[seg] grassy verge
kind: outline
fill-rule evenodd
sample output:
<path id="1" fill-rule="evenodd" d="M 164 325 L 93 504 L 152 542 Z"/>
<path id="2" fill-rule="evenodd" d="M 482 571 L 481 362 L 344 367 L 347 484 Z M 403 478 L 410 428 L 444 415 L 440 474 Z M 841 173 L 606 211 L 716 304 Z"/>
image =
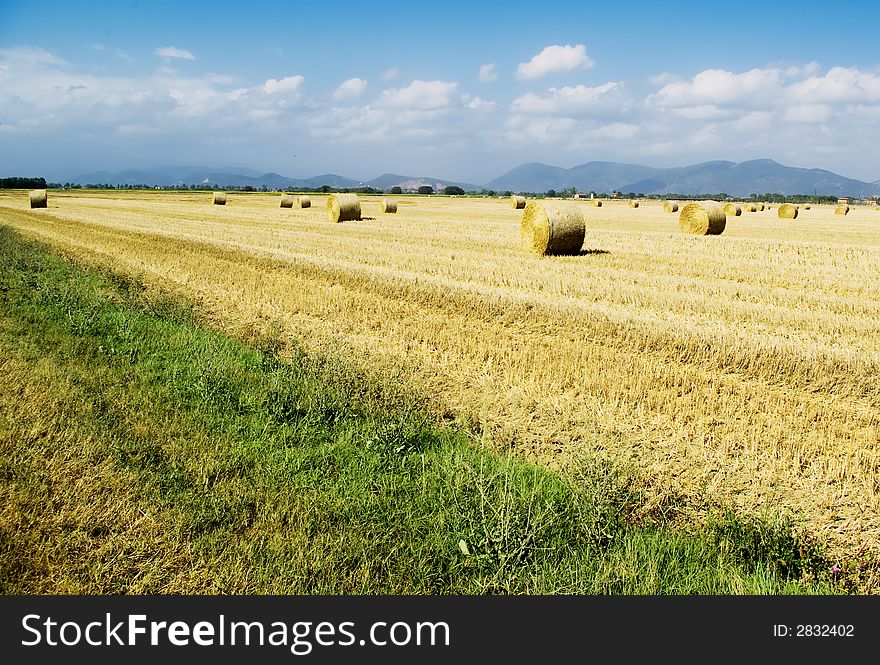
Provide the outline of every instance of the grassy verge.
<path id="1" fill-rule="evenodd" d="M 577 473 L 567 477 L 475 447 L 463 433 L 432 425 L 402 400 L 384 401 L 381 392 L 332 361 L 301 355 L 281 363 L 268 345 L 260 350 L 200 327 L 191 312 L 173 302 L 146 298 L 135 281 L 79 268 L 0 227 L 0 573 L 2 593 L 458 593 L 591 593 L 642 594 L 835 593 L 843 590 L 817 552 L 800 541 L 786 524 L 743 522 L 731 516 L 711 522 L 705 533 L 689 534 L 661 522 L 637 523 L 632 519 L 640 498 L 624 476 L 605 465 L 585 461 Z"/>

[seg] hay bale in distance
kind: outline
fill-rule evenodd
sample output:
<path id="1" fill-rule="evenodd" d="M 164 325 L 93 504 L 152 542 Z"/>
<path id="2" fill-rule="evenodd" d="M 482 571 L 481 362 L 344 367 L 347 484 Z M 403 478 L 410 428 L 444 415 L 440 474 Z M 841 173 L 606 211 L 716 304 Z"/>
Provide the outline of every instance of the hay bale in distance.
<path id="1" fill-rule="evenodd" d="M 628 204 L 630 208 L 638 208 L 639 206 L 639 201 L 634 200 L 630 200 Z"/>
<path id="2" fill-rule="evenodd" d="M 841 205 L 835 208 L 835 214 L 838 215 L 846 215 L 850 211 L 850 207 L 847 205 Z"/>
<path id="3" fill-rule="evenodd" d="M 742 208 L 738 205 L 733 203 L 726 203 L 723 207 L 725 214 L 729 216 L 741 216 L 742 212 Z"/>
<path id="4" fill-rule="evenodd" d="M 811 209 L 811 205 L 810 204 L 806 204 L 802 206 L 802 209 L 806 210 L 810 210 Z"/>
<path id="5" fill-rule="evenodd" d="M 510 202 L 511 208 L 518 209 L 524 209 L 526 205 L 526 200 L 524 196 L 515 195 L 511 195 Z"/>
<path id="6" fill-rule="evenodd" d="M 673 213 L 678 212 L 679 206 L 677 202 L 669 201 L 664 201 L 663 206 L 664 211 L 668 213 Z"/>
<path id="7" fill-rule="evenodd" d="M 383 213 L 397 213 L 397 202 L 391 199 L 383 198 L 381 202 L 381 209 Z"/>
<path id="8" fill-rule="evenodd" d="M 579 209 L 572 205 L 551 205 L 531 200 L 525 207 L 521 222 L 521 245 L 524 251 L 541 255 L 567 255 L 576 254 L 582 249 L 585 233 L 585 225 L 583 217 Z"/>
<path id="9" fill-rule="evenodd" d="M 227 200 L 226 192 L 214 192 L 213 197 L 213 205 L 225 205 Z"/>
<path id="10" fill-rule="evenodd" d="M 779 206 L 777 213 L 779 218 L 786 219 L 796 219 L 798 215 L 798 206 L 788 203 L 784 203 Z"/>
<path id="11" fill-rule="evenodd" d="M 601 200 L 596 198 L 594 198 L 589 200 L 594 207 L 602 207 L 603 204 Z"/>
<path id="12" fill-rule="evenodd" d="M 309 196 L 299 196 L 298 200 L 300 208 L 307 208 L 311 207 L 311 201 Z"/>
<path id="13" fill-rule="evenodd" d="M 282 194 L 280 202 L 280 208 L 292 208 L 293 206 L 294 200 L 292 196 L 287 194 Z"/>
<path id="14" fill-rule="evenodd" d="M 327 207 L 330 222 L 356 221 L 361 219 L 361 207 L 357 194 L 348 193 L 342 194 L 331 194 L 328 198 Z"/>
<path id="15" fill-rule="evenodd" d="M 47 192 L 44 188 L 40 190 L 34 190 L 29 192 L 29 203 L 31 209 L 38 208 L 47 208 Z"/>
<path id="16" fill-rule="evenodd" d="M 757 211 L 757 207 L 756 204 L 752 203 L 748 203 L 743 207 L 743 211 L 746 212 L 751 212 L 753 213 Z"/>
<path id="17" fill-rule="evenodd" d="M 685 204 L 681 209 L 679 220 L 680 228 L 685 233 L 704 235 L 717 235 L 722 233 L 726 225 L 726 214 L 721 204 L 715 201 L 707 200 Z"/>
<path id="18" fill-rule="evenodd" d="M 758 203 L 760 204 L 756 204 L 757 210 L 760 211 L 764 211 L 765 209 L 765 204 L 763 203 Z"/>

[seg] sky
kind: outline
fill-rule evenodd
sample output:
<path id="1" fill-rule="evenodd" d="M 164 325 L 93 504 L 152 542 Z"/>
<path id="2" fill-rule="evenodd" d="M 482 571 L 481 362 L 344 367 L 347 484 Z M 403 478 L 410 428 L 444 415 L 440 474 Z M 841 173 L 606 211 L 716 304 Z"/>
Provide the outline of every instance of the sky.
<path id="1" fill-rule="evenodd" d="M 94 171 L 177 165 L 244 167 L 300 178 L 330 172 L 365 181 L 386 172 L 482 184 L 527 161 L 569 167 L 598 159 L 666 167 L 716 160 L 772 159 L 791 166 L 822 168 L 865 181 L 880 181 L 880 40 L 876 39 L 877 13 L 871 2 L 797 3 L 740 1 L 735 3 L 631 2 L 307 2 L 14 2 L 0 0 L 0 176 L 41 176 L 58 181 Z"/>

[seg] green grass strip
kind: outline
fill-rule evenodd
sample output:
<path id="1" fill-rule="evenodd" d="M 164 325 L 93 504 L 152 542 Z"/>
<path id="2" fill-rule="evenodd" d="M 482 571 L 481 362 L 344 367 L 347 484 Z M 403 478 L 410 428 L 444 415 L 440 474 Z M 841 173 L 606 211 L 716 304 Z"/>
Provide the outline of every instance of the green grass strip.
<path id="1" fill-rule="evenodd" d="M 337 362 L 300 353 L 282 363 L 269 347 L 260 350 L 202 327 L 185 306 L 146 297 L 136 282 L 75 265 L 0 227 L 0 415 L 0 591 L 9 594 L 34 593 L 531 594 L 753 594 L 836 593 L 842 590 L 815 549 L 805 547 L 786 524 L 745 523 L 727 515 L 696 535 L 659 523 L 635 523 L 638 495 L 625 476 L 604 464 L 586 461 L 576 473 L 566 476 L 478 447 L 462 432 L 436 426 L 406 404 L 382 400 L 378 390 Z"/>

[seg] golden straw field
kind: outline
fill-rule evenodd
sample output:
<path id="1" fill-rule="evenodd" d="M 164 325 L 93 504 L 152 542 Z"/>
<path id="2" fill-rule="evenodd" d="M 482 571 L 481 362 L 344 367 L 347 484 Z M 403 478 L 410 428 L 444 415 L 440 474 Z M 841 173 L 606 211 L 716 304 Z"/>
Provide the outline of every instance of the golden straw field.
<path id="1" fill-rule="evenodd" d="M 228 193 L 226 206 L 213 206 L 211 193 L 49 191 L 47 209 L 29 210 L 27 192 L 0 193 L 0 221 L 69 255 L 131 275 L 190 300 L 211 324 L 238 336 L 271 335 L 313 351 L 344 357 L 357 367 L 420 396 L 439 419 L 476 423 L 484 441 L 560 467 L 583 449 L 622 462 L 640 476 L 649 498 L 646 510 L 680 509 L 682 520 L 698 519 L 710 507 L 728 506 L 747 513 L 785 513 L 840 555 L 880 555 L 880 211 L 855 206 L 846 216 L 834 215 L 834 206 L 815 205 L 793 219 L 779 219 L 775 209 L 729 217 L 721 236 L 697 236 L 680 233 L 678 213 L 664 213 L 661 201 L 643 201 L 634 209 L 625 201 L 577 202 L 586 221 L 584 249 L 578 256 L 538 257 L 520 249 L 520 211 L 505 198 L 397 197 L 397 214 L 382 214 L 380 197 L 361 197 L 362 221 L 328 223 L 325 196 L 312 195 L 312 208 L 280 209 L 278 194 Z"/>

